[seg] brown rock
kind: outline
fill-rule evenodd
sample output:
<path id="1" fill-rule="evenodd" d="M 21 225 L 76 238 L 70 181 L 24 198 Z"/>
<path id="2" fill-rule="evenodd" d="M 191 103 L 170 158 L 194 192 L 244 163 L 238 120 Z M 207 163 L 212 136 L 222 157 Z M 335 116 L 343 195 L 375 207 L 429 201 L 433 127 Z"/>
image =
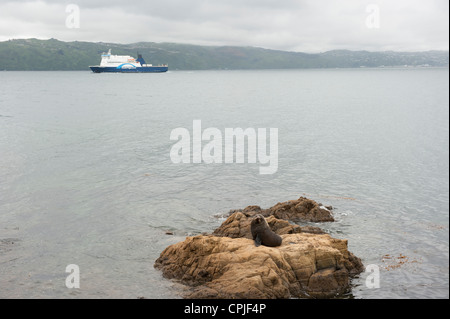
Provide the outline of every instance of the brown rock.
<path id="1" fill-rule="evenodd" d="M 330 222 L 334 221 L 331 211 L 313 200 L 301 197 L 297 200 L 293 200 L 277 204 L 273 207 L 269 208 L 270 214 L 280 219 L 285 219 L 295 221 L 324 222 Z"/>
<path id="2" fill-rule="evenodd" d="M 220 236 L 224 236 L 234 238 L 247 238 L 252 239 L 250 228 L 251 220 L 254 214 L 246 214 L 243 212 L 235 212 L 224 222 L 223 222 L 221 226 L 214 230 L 213 235 Z M 301 226 L 292 224 L 285 220 L 278 219 L 273 216 L 269 216 L 266 220 L 271 230 L 279 235 L 299 233 L 308 233 L 323 234 L 324 232 L 320 228 L 311 226 Z"/>
<path id="3" fill-rule="evenodd" d="M 295 233 L 282 235 L 283 241 L 281 246 L 275 248 L 263 246 L 255 247 L 253 241 L 247 238 L 235 238 L 198 235 L 194 237 L 187 237 L 185 241 L 170 246 L 165 249 L 155 263 L 155 268 L 162 270 L 164 276 L 168 278 L 175 278 L 194 288 L 184 297 L 191 298 L 276 298 L 309 297 L 319 298 L 332 297 L 344 292 L 349 289 L 349 279 L 352 275 L 364 270 L 360 260 L 347 251 L 347 240 L 335 239 L 326 234 Z"/>
<path id="4" fill-rule="evenodd" d="M 268 209 L 262 209 L 258 206 L 249 206 L 243 209 L 231 210 L 226 221 L 210 235 L 206 234 L 188 238 L 183 242 L 167 247 L 156 261 L 154 266 L 162 271 L 166 278 L 175 278 L 192 287 L 186 298 L 289 298 L 293 297 L 326 298 L 335 296 L 349 290 L 349 279 L 365 270 L 361 260 L 347 250 L 347 240 L 335 239 L 317 227 L 291 224 L 288 220 L 317 222 L 334 221 L 330 208 L 309 199 L 300 196 L 300 199 L 279 203 Z M 251 233 L 251 220 L 257 213 L 264 216 L 271 230 L 282 237 L 282 245 L 277 247 L 255 246 Z"/>
<path id="5" fill-rule="evenodd" d="M 286 220 L 306 222 L 333 222 L 334 220 L 331 210 L 332 210 L 332 206 L 325 206 L 313 200 L 303 197 L 298 198 L 300 199 L 279 203 L 268 209 L 263 209 L 258 206 L 248 206 L 243 209 L 232 210 L 228 213 L 231 215 L 239 211 L 249 217 L 257 214 L 261 214 L 266 217 L 273 215 L 277 218 Z"/>

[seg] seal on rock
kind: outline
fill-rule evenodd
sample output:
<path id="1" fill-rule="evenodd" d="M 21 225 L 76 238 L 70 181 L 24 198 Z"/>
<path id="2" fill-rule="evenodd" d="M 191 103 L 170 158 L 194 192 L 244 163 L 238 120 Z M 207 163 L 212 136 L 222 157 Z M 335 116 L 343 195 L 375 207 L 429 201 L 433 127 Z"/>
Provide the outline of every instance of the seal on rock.
<path id="1" fill-rule="evenodd" d="M 258 214 L 253 217 L 251 224 L 251 229 L 252 237 L 255 242 L 255 246 L 260 246 L 261 244 L 269 247 L 273 247 L 280 246 L 282 242 L 282 238 L 277 234 L 271 230 L 268 224 L 263 215 Z"/>

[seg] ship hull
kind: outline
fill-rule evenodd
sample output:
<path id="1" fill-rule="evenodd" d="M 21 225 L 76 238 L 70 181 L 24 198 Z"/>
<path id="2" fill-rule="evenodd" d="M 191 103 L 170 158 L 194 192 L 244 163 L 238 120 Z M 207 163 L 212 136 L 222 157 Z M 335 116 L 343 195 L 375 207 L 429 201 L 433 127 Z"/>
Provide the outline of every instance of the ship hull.
<path id="1" fill-rule="evenodd" d="M 95 73 L 160 73 L 169 71 L 167 66 L 157 66 L 145 67 L 125 68 L 109 67 L 91 66 L 90 69 Z"/>

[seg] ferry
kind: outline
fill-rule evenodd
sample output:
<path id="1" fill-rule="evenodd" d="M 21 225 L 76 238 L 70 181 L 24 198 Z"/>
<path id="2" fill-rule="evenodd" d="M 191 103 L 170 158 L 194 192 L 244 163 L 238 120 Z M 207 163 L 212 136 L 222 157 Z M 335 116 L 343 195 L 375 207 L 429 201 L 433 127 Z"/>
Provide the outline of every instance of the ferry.
<path id="1" fill-rule="evenodd" d="M 100 65 L 94 66 L 89 66 L 91 70 L 95 73 L 111 72 L 120 73 L 153 73 L 168 72 L 168 64 L 155 66 L 146 63 L 141 54 L 139 54 L 137 59 L 127 55 L 126 56 L 114 55 L 111 54 L 111 49 L 106 53 L 101 54 L 101 61 Z"/>

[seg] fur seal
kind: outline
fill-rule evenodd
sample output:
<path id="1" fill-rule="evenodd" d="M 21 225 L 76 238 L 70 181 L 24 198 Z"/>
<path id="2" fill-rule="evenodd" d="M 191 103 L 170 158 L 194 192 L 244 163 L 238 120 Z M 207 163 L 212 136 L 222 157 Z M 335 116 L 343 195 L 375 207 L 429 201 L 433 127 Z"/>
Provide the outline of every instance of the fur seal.
<path id="1" fill-rule="evenodd" d="M 282 238 L 277 234 L 271 230 L 268 224 L 263 215 L 258 214 L 253 217 L 251 224 L 251 229 L 252 237 L 255 242 L 255 246 L 260 246 L 261 244 L 269 247 L 273 247 L 280 246 L 282 242 Z"/>

